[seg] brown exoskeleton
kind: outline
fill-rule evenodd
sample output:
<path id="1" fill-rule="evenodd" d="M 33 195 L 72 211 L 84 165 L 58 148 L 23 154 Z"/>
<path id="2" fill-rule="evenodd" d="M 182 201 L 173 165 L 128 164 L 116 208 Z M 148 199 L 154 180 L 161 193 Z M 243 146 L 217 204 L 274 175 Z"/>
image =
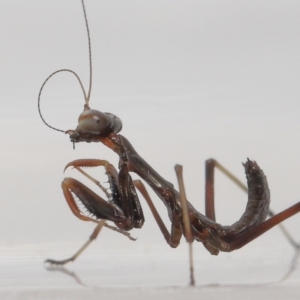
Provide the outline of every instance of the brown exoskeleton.
<path id="1" fill-rule="evenodd" d="M 53 264 L 64 264 L 75 259 L 98 234 L 104 225 L 129 236 L 126 232 L 134 228 L 142 228 L 144 221 L 143 213 L 136 189 L 142 194 L 148 204 L 157 223 L 167 243 L 172 247 L 177 247 L 183 234 L 191 244 L 194 240 L 202 243 L 212 255 L 217 255 L 221 251 L 229 252 L 241 248 L 267 231 L 300 211 L 300 202 L 280 213 L 266 220 L 269 212 L 270 194 L 266 177 L 256 162 L 248 159 L 244 165 L 248 187 L 248 202 L 244 213 L 239 220 L 230 226 L 222 226 L 216 222 L 214 204 L 214 168 L 216 167 L 222 171 L 241 186 L 242 184 L 216 161 L 212 159 L 206 160 L 206 178 L 205 215 L 201 214 L 186 200 L 183 183 L 181 166 L 175 166 L 180 189 L 179 193 L 172 184 L 164 179 L 138 154 L 128 140 L 119 133 L 122 128 L 121 120 L 116 116 L 110 113 L 103 113 L 97 110 L 90 109 L 89 102 L 91 87 L 91 68 L 90 71 L 90 84 L 88 96 L 86 93 L 77 74 L 70 70 L 59 70 L 50 75 L 43 84 L 39 96 L 39 112 L 40 110 L 40 97 L 43 87 L 50 77 L 58 72 L 67 71 L 75 75 L 80 82 L 85 98 L 84 110 L 79 117 L 77 129 L 73 130 L 62 131 L 68 134 L 72 143 L 87 142 L 101 142 L 115 152 L 119 157 L 119 172 L 108 161 L 96 159 L 80 159 L 67 164 L 66 168 L 71 166 L 75 168 L 103 189 L 109 200 L 104 199 L 75 179 L 65 178 L 62 184 L 64 195 L 69 206 L 75 216 L 82 220 L 96 222 L 97 226 L 89 240 L 73 257 L 62 261 L 46 260 Z M 171 231 L 167 229 L 154 206 L 141 180 L 132 180 L 130 172 L 136 173 L 149 185 L 166 206 L 171 224 Z M 98 165 L 104 167 L 109 180 L 110 192 L 103 188 L 100 183 L 83 171 L 82 167 L 97 167 Z M 80 200 L 90 214 L 83 214 L 77 204 L 73 195 Z M 114 222 L 117 228 L 107 225 L 105 220 Z M 82 0 L 87 28 L 88 28 L 84 5 Z M 91 49 L 89 44 L 90 56 L 90 67 L 91 65 Z M 41 117 L 46 125 L 57 130 L 46 123 L 42 116 Z M 195 283 L 191 274 L 191 284 Z"/>

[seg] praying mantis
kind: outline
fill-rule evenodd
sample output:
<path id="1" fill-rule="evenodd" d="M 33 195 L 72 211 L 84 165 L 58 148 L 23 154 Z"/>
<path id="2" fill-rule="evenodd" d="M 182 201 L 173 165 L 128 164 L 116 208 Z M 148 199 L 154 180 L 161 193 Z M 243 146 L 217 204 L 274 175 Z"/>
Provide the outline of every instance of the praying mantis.
<path id="1" fill-rule="evenodd" d="M 118 170 L 106 160 L 100 159 L 78 159 L 67 164 L 66 168 L 73 167 L 99 187 L 106 194 L 107 200 L 101 197 L 79 181 L 72 178 L 65 178 L 62 184 L 63 194 L 73 214 L 81 220 L 97 223 L 96 227 L 87 243 L 72 257 L 64 260 L 58 261 L 50 259 L 46 261 L 51 264 L 62 265 L 70 261 L 74 261 L 98 235 L 103 226 L 119 232 L 132 239 L 128 231 L 134 228 L 142 228 L 145 220 L 141 203 L 139 199 L 138 192 L 142 195 L 149 207 L 167 243 L 175 249 L 178 245 L 183 235 L 190 244 L 190 282 L 193 286 L 195 282 L 193 273 L 192 250 L 192 243 L 196 241 L 201 242 L 211 255 L 218 255 L 220 251 L 229 252 L 241 248 L 283 221 L 291 217 L 300 211 L 300 202 L 277 214 L 270 212 L 270 193 L 266 176 L 260 167 L 255 161 L 248 159 L 244 164 L 248 188 L 244 185 L 215 159 L 206 160 L 205 205 L 205 214 L 199 213 L 186 198 L 181 165 L 176 165 L 175 170 L 178 181 L 179 191 L 175 189 L 174 185 L 158 174 L 137 152 L 128 139 L 119 133 L 122 129 L 122 123 L 120 118 L 113 114 L 91 109 L 89 104 L 92 85 L 92 62 L 90 37 L 84 1 L 82 0 L 82 5 L 84 13 L 89 42 L 90 80 L 88 93 L 86 93 L 80 78 L 73 70 L 63 69 L 54 72 L 45 80 L 40 90 L 38 102 L 39 113 L 44 123 L 52 129 L 63 132 L 69 136 L 72 143 L 102 143 L 116 153 L 119 158 Z M 85 101 L 83 112 L 79 116 L 77 128 L 73 130 L 61 130 L 51 126 L 44 120 L 40 108 L 40 101 L 43 88 L 50 78 L 60 72 L 69 72 L 77 78 L 83 92 Z M 220 170 L 243 189 L 248 191 L 248 201 L 245 211 L 239 220 L 230 226 L 223 226 L 216 222 L 214 191 L 214 172 L 215 168 Z M 155 207 L 152 200 L 147 191 L 143 181 L 150 187 L 161 200 L 166 207 L 172 228 L 168 230 Z M 84 171 L 85 167 L 103 167 L 108 178 L 109 189 L 104 188 L 101 183 Z M 87 214 L 81 211 L 75 198 L 79 200 L 87 210 Z M 142 180 L 134 180 L 130 177 L 132 172 L 137 174 Z M 109 225 L 105 221 L 112 221 L 116 226 Z M 268 213 L 272 217 L 267 219 Z"/>

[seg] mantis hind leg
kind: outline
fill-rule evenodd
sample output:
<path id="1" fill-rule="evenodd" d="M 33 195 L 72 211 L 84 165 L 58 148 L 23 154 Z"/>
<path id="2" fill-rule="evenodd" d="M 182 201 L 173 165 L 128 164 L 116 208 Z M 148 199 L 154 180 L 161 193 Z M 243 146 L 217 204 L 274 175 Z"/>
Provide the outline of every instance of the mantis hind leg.
<path id="1" fill-rule="evenodd" d="M 247 229 L 237 235 L 228 236 L 224 238 L 230 247 L 230 251 L 238 249 L 244 246 L 250 242 L 285 220 L 300 212 L 300 201 L 294 205 L 283 211 L 277 214 L 260 224 L 253 228 Z M 295 247 L 298 249 L 300 246 Z"/>

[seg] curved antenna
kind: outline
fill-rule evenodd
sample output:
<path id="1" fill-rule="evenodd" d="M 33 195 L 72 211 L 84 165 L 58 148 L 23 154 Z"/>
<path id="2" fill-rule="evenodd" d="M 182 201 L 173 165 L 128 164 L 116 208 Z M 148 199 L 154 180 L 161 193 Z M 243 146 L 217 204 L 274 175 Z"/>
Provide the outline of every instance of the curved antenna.
<path id="1" fill-rule="evenodd" d="M 38 97 L 38 108 L 39 114 L 42 120 L 48 127 L 57 131 L 64 132 L 66 131 L 59 129 L 58 129 L 48 124 L 43 117 L 41 112 L 40 105 L 41 94 L 43 89 L 45 85 L 51 77 L 60 72 L 69 72 L 71 73 L 77 78 L 81 88 L 83 92 L 85 101 L 84 110 L 90 109 L 89 106 L 89 101 L 91 93 L 92 83 L 92 61 L 91 48 L 91 44 L 90 33 L 88 23 L 84 0 L 81 0 L 83 10 L 88 39 L 89 59 L 89 87 L 88 94 L 86 94 L 84 87 L 80 78 L 77 74 L 77 73 L 69 69 L 62 69 L 54 72 L 45 80 L 40 89 Z"/>
<path id="2" fill-rule="evenodd" d="M 92 83 L 92 59 L 91 48 L 91 44 L 90 33 L 88 23 L 86 11 L 85 7 L 84 0 L 81 0 L 84 14 L 85 23 L 87 32 L 88 40 L 89 58 L 89 66 L 90 72 L 89 84 L 89 88 L 87 96 L 85 98 L 86 103 L 85 108 L 85 109 L 89 109 L 89 102 L 91 93 Z"/>
<path id="3" fill-rule="evenodd" d="M 39 114 L 42 120 L 46 125 L 52 129 L 57 130 L 55 131 L 65 132 L 65 130 L 58 129 L 48 124 L 43 117 L 41 113 L 40 104 L 41 94 L 43 89 L 45 85 L 51 77 L 60 72 L 69 72 L 71 73 L 78 79 L 79 83 L 84 95 L 84 98 L 87 99 L 85 90 L 83 86 L 82 82 L 79 77 L 74 71 L 67 69 L 62 69 L 54 72 L 45 80 L 40 89 L 38 97 L 38 108 Z"/>

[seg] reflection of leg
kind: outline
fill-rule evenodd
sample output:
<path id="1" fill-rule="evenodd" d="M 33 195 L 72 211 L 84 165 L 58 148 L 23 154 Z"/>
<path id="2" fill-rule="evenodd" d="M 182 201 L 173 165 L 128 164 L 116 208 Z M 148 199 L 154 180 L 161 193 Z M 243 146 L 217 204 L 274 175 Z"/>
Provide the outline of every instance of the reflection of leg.
<path id="1" fill-rule="evenodd" d="M 248 194 L 248 187 L 243 183 L 227 169 L 214 159 L 208 159 L 206 162 L 206 167 L 205 171 L 206 177 L 205 198 L 206 216 L 215 221 L 215 216 L 214 193 L 214 168 L 217 168 L 219 170 L 236 184 L 240 188 Z M 298 248 L 300 245 L 296 243 L 292 236 L 289 233 L 286 228 L 282 224 L 278 224 L 283 233 L 292 246 Z M 269 217 L 273 217 L 275 214 L 270 208 L 268 213 Z"/>
<path id="2" fill-rule="evenodd" d="M 189 255 L 190 277 L 190 285 L 194 286 L 195 284 L 194 274 L 193 253 L 192 245 L 193 241 L 193 238 L 191 230 L 191 225 L 188 206 L 185 190 L 183 179 L 183 169 L 181 165 L 175 165 L 175 170 L 178 182 L 180 195 L 180 200 L 182 208 L 182 212 L 185 236 L 187 241 L 189 244 Z"/>
<path id="3" fill-rule="evenodd" d="M 86 286 L 82 281 L 79 276 L 77 276 L 75 272 L 69 270 L 62 265 L 47 265 L 45 266 L 48 271 L 58 271 L 73 278 L 79 285 Z"/>
<path id="4" fill-rule="evenodd" d="M 105 224 L 105 220 L 101 220 L 98 224 L 89 238 L 89 239 L 73 256 L 67 259 L 61 260 L 59 261 L 51 259 L 48 259 L 44 262 L 46 263 L 58 265 L 63 265 L 69 262 L 76 260 L 78 257 L 97 237 L 102 228 Z"/>

